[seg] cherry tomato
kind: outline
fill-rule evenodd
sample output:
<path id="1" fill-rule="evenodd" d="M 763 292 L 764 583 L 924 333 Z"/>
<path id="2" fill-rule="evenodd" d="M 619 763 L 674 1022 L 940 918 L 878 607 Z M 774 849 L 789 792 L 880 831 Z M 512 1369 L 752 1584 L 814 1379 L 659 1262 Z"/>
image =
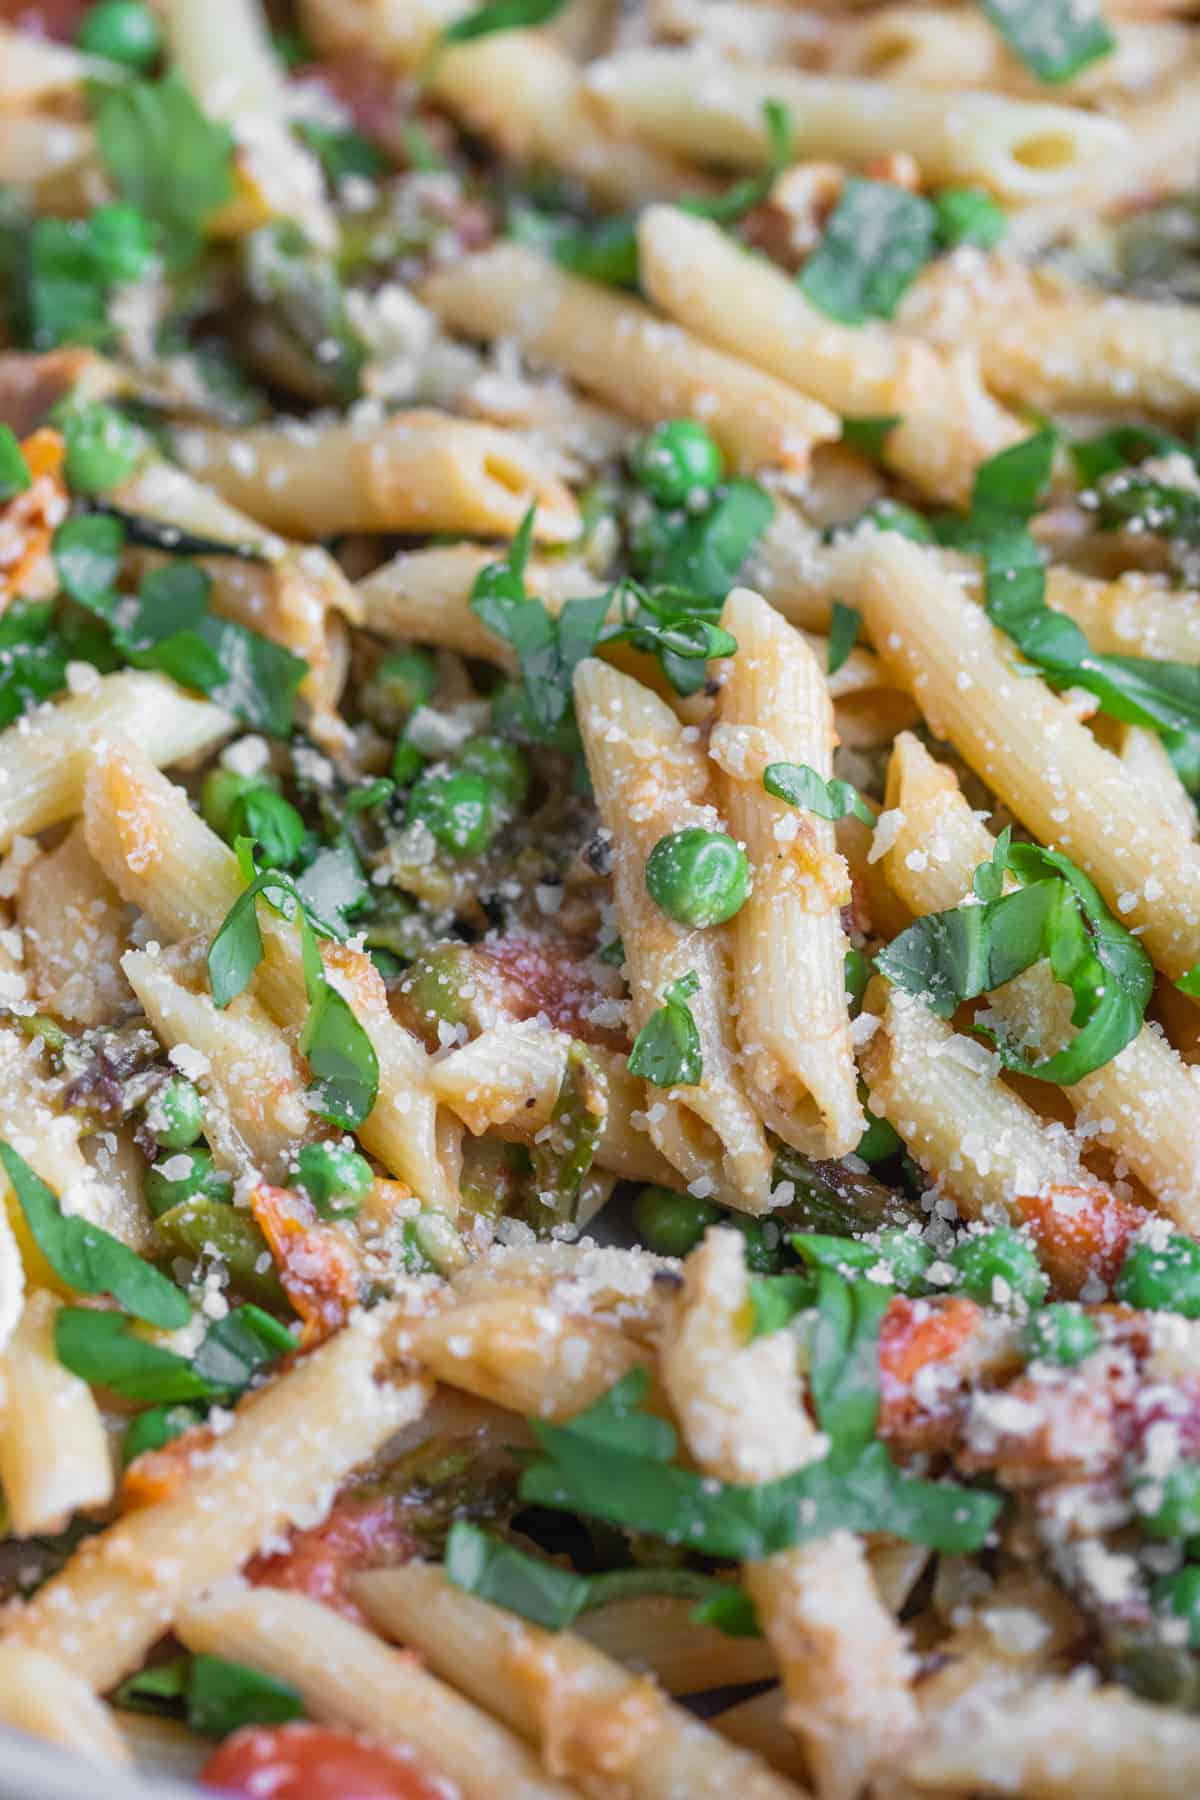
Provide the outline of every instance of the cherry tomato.
<path id="1" fill-rule="evenodd" d="M 417 1553 L 417 1543 L 404 1524 L 399 1506 L 391 1497 L 363 1501 L 352 1494 L 339 1501 L 320 1525 L 293 1533 L 284 1551 L 255 1558 L 244 1571 L 251 1584 L 299 1591 L 361 1623 L 363 1616 L 346 1591 L 346 1578 L 366 1568 L 401 1564 Z"/>
<path id="2" fill-rule="evenodd" d="M 293 1723 L 280 1726 L 243 1728 L 224 1741 L 204 1765 L 199 1778 L 206 1786 L 250 1800 L 458 1800 L 459 1790 L 447 1781 L 428 1775 L 411 1755 L 400 1749 L 391 1749 L 348 1731 L 307 1723 Z"/>

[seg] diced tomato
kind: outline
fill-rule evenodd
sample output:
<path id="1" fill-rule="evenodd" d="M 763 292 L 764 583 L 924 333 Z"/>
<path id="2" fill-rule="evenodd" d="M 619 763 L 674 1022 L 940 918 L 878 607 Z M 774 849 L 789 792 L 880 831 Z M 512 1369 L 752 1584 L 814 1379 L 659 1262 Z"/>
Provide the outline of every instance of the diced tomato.
<path id="1" fill-rule="evenodd" d="M 125 1470 L 120 1487 L 120 1500 L 124 1510 L 129 1511 L 172 1498 L 190 1475 L 195 1455 L 209 1448 L 215 1440 L 214 1432 L 202 1423 L 183 1433 L 158 1449 L 146 1451 L 134 1458 Z"/>
<path id="2" fill-rule="evenodd" d="M 278 1553 L 254 1558 L 244 1572 L 250 1584 L 298 1591 L 362 1623 L 363 1615 L 346 1590 L 346 1578 L 368 1568 L 397 1565 L 413 1558 L 419 1546 L 404 1524 L 400 1505 L 393 1496 L 362 1500 L 351 1493 L 338 1501 L 321 1525 L 294 1532 L 286 1549 Z"/>
<path id="3" fill-rule="evenodd" d="M 54 592 L 57 582 L 49 552 L 54 531 L 67 515 L 68 501 L 61 470 L 66 449 L 60 433 L 43 427 L 21 441 L 21 450 L 32 478 L 30 486 L 16 494 L 0 511 L 0 608 L 7 597 L 19 596 L 29 599 L 42 599 Z"/>
<path id="4" fill-rule="evenodd" d="M 347 1253 L 331 1230 L 318 1224 L 316 1212 L 307 1198 L 292 1190 L 262 1184 L 251 1195 L 251 1209 L 274 1258 L 287 1297 L 304 1324 L 300 1347 L 310 1350 L 342 1327 L 357 1299 L 357 1281 Z"/>
<path id="5" fill-rule="evenodd" d="M 460 1790 L 452 1783 L 429 1774 L 409 1751 L 401 1747 L 391 1748 L 348 1731 L 302 1722 L 270 1727 L 247 1727 L 233 1734 L 208 1759 L 199 1776 L 205 1786 L 253 1800 L 458 1800 Z"/>
<path id="6" fill-rule="evenodd" d="M 515 1018 L 526 1019 L 543 1013 L 553 1025 L 584 1041 L 618 1049 L 629 1048 L 624 1031 L 595 1023 L 591 1016 L 597 1006 L 611 999 L 564 947 L 551 947 L 533 939 L 517 935 L 480 942 L 474 954 L 497 968 L 504 977 L 507 1001 Z"/>
<path id="7" fill-rule="evenodd" d="M 1089 1279 L 1096 1278 L 1111 1287 L 1132 1237 L 1146 1221 L 1145 1211 L 1098 1188 L 1058 1186 L 1049 1188 L 1044 1195 L 1020 1197 L 1015 1203 L 1035 1240 L 1039 1254 L 1056 1287 L 1066 1296 L 1076 1296 Z"/>
<path id="8" fill-rule="evenodd" d="M 933 1448 L 952 1435 L 956 1420 L 953 1379 L 934 1404 L 914 1393 L 915 1378 L 925 1367 L 939 1363 L 951 1368 L 960 1351 L 971 1341 L 981 1318 L 980 1308 L 967 1298 L 953 1297 L 913 1300 L 897 1295 L 890 1303 L 881 1323 L 879 1357 L 881 1399 L 879 1428 L 882 1438 L 907 1449 Z"/>

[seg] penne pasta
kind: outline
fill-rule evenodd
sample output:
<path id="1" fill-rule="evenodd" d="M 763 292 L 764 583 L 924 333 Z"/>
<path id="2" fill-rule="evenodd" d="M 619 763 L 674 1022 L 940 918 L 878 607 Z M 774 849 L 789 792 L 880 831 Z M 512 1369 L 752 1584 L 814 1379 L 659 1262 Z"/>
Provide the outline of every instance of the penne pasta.
<path id="1" fill-rule="evenodd" d="M 112 1456 L 100 1410 L 87 1384 L 57 1361 L 54 1336 L 58 1299 L 42 1289 L 29 1292 L 21 1315 L 0 1360 L 0 1475 L 13 1533 L 20 1538 L 61 1531 L 78 1511 L 104 1506 L 112 1498 L 114 1487 Z"/>
<path id="2" fill-rule="evenodd" d="M 109 1768 L 129 1762 L 131 1753 L 111 1712 L 82 1679 L 51 1654 L 0 1643 L 0 1720 L 7 1726 L 60 1746 L 94 1765 Z"/>

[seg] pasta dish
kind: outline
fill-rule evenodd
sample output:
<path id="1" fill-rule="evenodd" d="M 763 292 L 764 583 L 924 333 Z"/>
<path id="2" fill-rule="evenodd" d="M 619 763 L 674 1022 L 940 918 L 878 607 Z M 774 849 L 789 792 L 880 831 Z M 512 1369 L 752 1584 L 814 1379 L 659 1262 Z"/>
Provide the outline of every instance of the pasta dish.
<path id="1" fill-rule="evenodd" d="M 20 1732 L 113 1771 L 261 1800 L 1194 1800 L 1200 1764 L 1200 16 L 1172 0 L 2 0 L 0 38 L 0 1771 Z"/>

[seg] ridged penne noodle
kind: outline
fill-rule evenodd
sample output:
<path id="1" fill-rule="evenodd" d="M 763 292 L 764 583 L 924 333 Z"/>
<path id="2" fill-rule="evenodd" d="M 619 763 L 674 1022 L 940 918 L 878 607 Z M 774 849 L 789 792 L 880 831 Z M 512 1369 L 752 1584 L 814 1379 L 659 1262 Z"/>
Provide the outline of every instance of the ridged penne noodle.
<path id="1" fill-rule="evenodd" d="M 1157 414 L 1191 418 L 1200 402 L 1200 330 L 1189 308 L 1123 297 L 1081 287 L 1049 272 L 1034 271 L 1008 258 L 974 253 L 941 260 L 910 291 L 899 315 L 899 324 L 940 346 L 972 350 L 990 387 L 1014 403 L 1037 408 L 1113 409 L 1140 408 Z"/>
<path id="2" fill-rule="evenodd" d="M 534 1021 L 493 1027 L 462 1047 L 451 1051 L 432 1066 L 429 1084 L 440 1104 L 450 1107 L 476 1136 L 494 1127 L 520 1139 L 532 1138 L 549 1120 L 565 1074 L 571 1040 L 567 1034 L 551 1030 Z"/>
<path id="3" fill-rule="evenodd" d="M 77 823 L 57 848 L 30 863 L 23 872 L 17 908 L 32 999 L 58 1016 L 89 1027 L 114 1021 L 127 1002 L 129 993 L 120 971 L 120 957 L 128 942 L 129 914 L 120 897 L 88 852 L 81 825 Z"/>
<path id="4" fill-rule="evenodd" d="M 20 1250 L 6 1210 L 0 1209 L 0 1356 L 11 1339 L 21 1317 L 26 1295 L 25 1273 Z"/>
<path id="5" fill-rule="evenodd" d="M 403 1341 L 440 1381 L 518 1413 L 559 1420 L 585 1409 L 632 1369 L 647 1366 L 647 1355 L 615 1326 L 541 1299 L 507 1293 L 499 1298 L 472 1300 L 418 1322 Z"/>
<path id="6" fill-rule="evenodd" d="M 272 529 L 306 540 L 341 532 L 457 532 L 472 535 L 513 535 L 530 504 L 536 504 L 535 536 L 550 543 L 570 540 L 578 533 L 578 511 L 569 489 L 545 469 L 535 450 L 514 433 L 429 410 L 413 410 L 371 422 L 299 421 L 230 432 L 194 425 L 179 433 L 178 446 L 185 468 L 216 488 L 225 499 Z"/>
<path id="7" fill-rule="evenodd" d="M 646 1113 L 651 1139 L 690 1183 L 702 1182 L 708 1194 L 755 1213 L 767 1207 L 771 1159 L 763 1131 L 738 1076 L 729 1015 L 730 979 L 719 934 L 678 928 L 649 898 L 644 879 L 645 861 L 660 836 L 693 825 L 710 826 L 716 817 L 707 796 L 707 773 L 702 749 L 662 700 L 632 679 L 589 658 L 576 674 L 576 707 L 601 815 L 612 836 L 616 906 L 629 969 L 634 1022 L 639 1030 L 663 1002 L 667 987 L 694 970 L 700 987 L 689 1003 L 699 1035 L 703 1068 L 700 1084 L 668 1089 L 653 1098 Z"/>
<path id="8" fill-rule="evenodd" d="M 57 1360 L 54 1336 L 58 1300 L 44 1289 L 29 1292 L 18 1324 L 0 1358 L 0 1477 L 13 1533 L 20 1538 L 63 1530 L 77 1511 L 106 1505 L 114 1491 L 113 1459 L 104 1423 L 91 1389 Z"/>
<path id="9" fill-rule="evenodd" d="M 245 1169 L 247 1156 L 269 1182 L 286 1181 L 295 1145 L 309 1135 L 312 1117 L 305 1099 L 305 1080 L 300 1061 L 282 1032 L 253 994 L 242 994 L 222 1012 L 213 1003 L 201 954 L 186 949 L 159 953 L 129 952 L 121 965 L 158 1038 L 169 1049 L 183 1044 L 200 1053 L 208 1067 L 195 1080 L 206 1100 L 205 1131 L 217 1160 L 236 1176 Z"/>
<path id="10" fill-rule="evenodd" d="M 607 1095 L 607 1108 L 596 1149 L 596 1164 L 624 1179 L 673 1187 L 677 1179 L 677 1171 L 655 1146 L 648 1132 L 647 1110 L 651 1104 L 646 1083 L 629 1071 L 625 1054 L 593 1046 L 589 1052 L 603 1071 Z"/>
<path id="11" fill-rule="evenodd" d="M 1157 1026 L 1144 1024 L 1134 1040 L 1101 1067 L 1064 1090 L 1082 1126 L 1136 1175 L 1175 1221 L 1188 1232 L 1200 1231 L 1200 1087 Z M 970 893 L 973 871 L 992 856 L 996 841 L 967 804 L 951 771 L 936 764 L 916 739 L 905 735 L 898 740 L 889 775 L 888 802 L 904 821 L 883 860 L 888 878 L 913 913 L 919 915 L 958 906 Z M 1072 1003 L 1067 989 L 1054 982 L 1046 965 L 1039 963 L 991 994 L 988 1013 L 1019 1042 L 1049 1055 L 1076 1035 L 1069 1022 Z"/>
<path id="12" fill-rule="evenodd" d="M 776 1685 L 713 1715 L 710 1722 L 724 1736 L 763 1757 L 774 1767 L 806 1787 L 809 1777 L 808 1763 L 801 1746 L 785 1722 L 783 1689 Z"/>
<path id="13" fill-rule="evenodd" d="M 936 90 L 726 62 L 687 50 L 649 49 L 626 52 L 593 65 L 587 83 L 617 124 L 667 151 L 746 168 L 760 167 L 769 150 L 762 108 L 771 99 L 789 107 L 794 123 L 791 149 L 794 157 L 829 156 L 860 165 L 901 150 L 915 157 L 926 179 L 939 183 L 978 182 L 1006 201 L 1033 201 L 1078 189 L 1099 163 L 1119 161 L 1127 136 L 1118 124 L 1070 107 L 1028 103 L 992 93 L 961 93 L 950 106 Z"/>
<path id="14" fill-rule="evenodd" d="M 1043 1680 L 1031 1686 L 1001 1674 L 988 1691 L 980 1685 L 969 1691 L 962 1704 L 939 1715 L 905 1770 L 924 1792 L 1022 1796 L 1022 1800 L 1072 1800 L 1084 1790 L 1091 1800 L 1188 1800 L 1200 1778 L 1200 1727 L 1194 1717 L 1147 1703 L 1119 1687 L 1091 1685 L 1072 1680 Z"/>
<path id="15" fill-rule="evenodd" d="M 919 1164 L 934 1175 L 965 1218 L 977 1218 L 989 1208 L 1015 1213 L 1014 1200 L 1063 1186 L 1108 1191 L 1083 1165 L 1075 1139 L 1059 1124 L 1044 1121 L 999 1079 L 999 1060 L 981 1041 L 959 1035 L 920 1000 L 881 982 L 867 996 L 879 1009 L 880 1024 L 859 1055 L 869 1094 L 869 1110 L 890 1120 Z"/>
<path id="16" fill-rule="evenodd" d="M 852 1150 L 866 1128 L 858 1101 L 844 978 L 846 943 L 839 911 L 851 894 L 845 863 L 836 850 L 832 824 L 770 796 L 763 786 L 764 769 L 774 761 L 808 766 L 829 780 L 835 739 L 832 704 L 822 667 L 802 637 L 757 595 L 739 588 L 726 601 L 721 623 L 738 643 L 738 654 L 727 661 L 708 753 L 717 766 L 721 809 L 735 839 L 744 844 L 754 872 L 752 893 L 730 924 L 737 1009 L 736 1027 L 752 1098 L 766 1122 L 787 1142 L 815 1156 L 841 1156 Z"/>
<path id="17" fill-rule="evenodd" d="M 666 1325 L 661 1352 L 662 1380 L 690 1453 L 707 1475 L 740 1485 L 751 1485 L 789 1474 L 820 1453 L 822 1446 L 805 1408 L 795 1340 L 788 1331 L 772 1332 L 747 1342 L 746 1326 L 749 1292 L 743 1241 L 735 1231 L 712 1229 L 684 1263 L 684 1287 Z"/>
<path id="18" fill-rule="evenodd" d="M 695 1621 L 695 1601 L 670 1596 L 648 1594 L 617 1601 L 582 1614 L 572 1629 L 598 1650 L 637 1673 L 648 1671 L 672 1697 L 696 1694 L 722 1687 L 773 1679 L 776 1665 L 770 1649 L 762 1637 L 733 1638 L 713 1627 Z"/>
<path id="19" fill-rule="evenodd" d="M 8 847 L 17 834 L 31 834 L 69 818 L 81 810 L 83 783 L 92 753 L 103 740 L 123 735 L 137 742 L 143 755 L 155 766 L 169 766 L 216 747 L 233 731 L 233 721 L 223 709 L 207 701 L 191 698 L 166 678 L 156 674 L 129 671 L 100 677 L 84 692 L 42 709 L 0 731 L 0 763 L 6 775 L 0 786 L 0 849 Z"/>
<path id="20" fill-rule="evenodd" d="M 1177 828 L 1189 836 L 1196 836 L 1197 814 L 1191 798 L 1171 760 L 1161 737 L 1147 727 L 1127 725 L 1122 731 L 1119 754 L 1123 765 L 1131 776 L 1145 783 L 1156 807 L 1166 810 Z"/>
<path id="21" fill-rule="evenodd" d="M 531 360 L 563 372 L 585 389 L 650 425 L 666 417 L 689 416 L 703 421 L 734 467 L 748 473 L 774 466 L 803 471 L 814 443 L 837 437 L 840 424 L 831 412 L 744 363 L 711 349 L 637 301 L 564 273 L 550 260 L 520 245 L 502 244 L 432 275 L 421 295 L 449 327 L 475 338 L 511 338 Z"/>
<path id="22" fill-rule="evenodd" d="M 50 1651 L 97 1690 L 106 1691 L 137 1665 L 186 1602 L 235 1570 L 285 1525 L 319 1516 L 335 1486 L 424 1408 L 430 1390 L 421 1379 L 392 1382 L 378 1376 L 381 1337 L 389 1319 L 385 1309 L 358 1314 L 340 1335 L 301 1359 L 263 1391 L 242 1401 L 228 1430 L 197 1456 L 184 1482 L 172 1496 L 129 1514 L 93 1538 L 27 1602 L 4 1616 L 4 1640 L 15 1648 Z"/>
<path id="23" fill-rule="evenodd" d="M 694 1717 L 665 1698 L 645 1677 L 637 1678 L 571 1632 L 549 1633 L 452 1587 L 437 1567 L 414 1565 L 359 1577 L 352 1583 L 355 1596 L 376 1623 L 422 1652 L 432 1666 L 518 1733 L 539 1745 L 550 1772 L 578 1784 L 596 1800 L 671 1800 L 685 1791 L 693 1800 L 723 1800 L 735 1792 L 741 1800 L 797 1800 L 797 1789 L 752 1755 L 734 1748 Z M 634 1707 L 639 1729 L 598 1738 L 586 1723 L 609 1712 L 615 1717 Z"/>
<path id="24" fill-rule="evenodd" d="M 719 228 L 680 209 L 654 205 L 641 216 L 638 233 L 642 282 L 654 305 L 700 338 L 795 386 L 844 416 L 899 416 L 900 422 L 888 436 L 883 452 L 889 465 L 933 497 L 966 502 L 978 462 L 1019 440 L 1023 429 L 983 388 L 975 361 L 966 353 L 944 354 L 879 322 L 848 328 L 817 311 L 782 270 L 745 250 Z"/>
<path id="25" fill-rule="evenodd" d="M 922 549 L 891 533 L 877 535 L 865 549 L 857 593 L 871 637 L 886 665 L 915 698 L 938 735 L 944 735 L 1032 832 L 1079 863 L 1129 930 L 1136 928 L 1155 963 L 1176 977 L 1200 961 L 1200 855 L 1164 811 L 1151 810 L 1141 789 L 1131 790 L 1118 761 L 1035 676 L 1014 672 L 1002 637 Z"/>
<path id="26" fill-rule="evenodd" d="M 242 887 L 234 855 L 189 807 L 185 793 L 160 777 L 128 746 L 97 759 L 88 782 L 85 825 L 91 850 L 125 898 L 149 911 L 159 928 L 172 939 L 215 934 Z M 437 1106 L 428 1087 L 428 1057 L 417 1039 L 390 1016 L 382 984 L 367 959 L 356 952 L 325 946 L 324 956 L 348 989 L 350 1002 L 370 1035 L 380 1067 L 379 1098 L 359 1130 L 363 1144 L 432 1206 L 453 1214 L 458 1204 L 452 1140 L 438 1130 Z M 260 915 L 266 958 L 255 979 L 255 991 L 270 1015 L 284 1027 L 299 1028 L 308 1009 L 297 931 L 264 910 Z"/>
<path id="27" fill-rule="evenodd" d="M 50 1653 L 0 1641 L 0 1723 L 59 1746 L 91 1763 L 109 1767 L 129 1762 L 130 1753 L 109 1707 L 94 1694 L 84 1679 Z"/>
<path id="28" fill-rule="evenodd" d="M 497 560 L 497 551 L 459 544 L 413 551 L 402 551 L 356 585 L 367 627 L 380 635 L 429 643 L 469 656 L 479 657 L 514 672 L 517 665 L 513 647 L 493 633 L 472 610 L 469 603 L 473 584 L 481 569 Z M 581 562 L 532 560 L 526 570 L 527 589 L 553 610 L 567 599 L 596 593 L 602 584 Z"/>
<path id="29" fill-rule="evenodd" d="M 533 1753 L 520 1740 L 423 1668 L 417 1658 L 386 1646 L 377 1636 L 300 1593 L 287 1593 L 230 1582 L 185 1605 L 177 1622 L 179 1634 L 190 1649 L 247 1665 L 299 1689 L 308 1713 L 324 1723 L 339 1725 L 415 1752 L 421 1766 L 447 1779 L 466 1800 L 491 1800 L 499 1792 L 514 1800 L 574 1800 L 575 1792 L 543 1771 Z"/>

